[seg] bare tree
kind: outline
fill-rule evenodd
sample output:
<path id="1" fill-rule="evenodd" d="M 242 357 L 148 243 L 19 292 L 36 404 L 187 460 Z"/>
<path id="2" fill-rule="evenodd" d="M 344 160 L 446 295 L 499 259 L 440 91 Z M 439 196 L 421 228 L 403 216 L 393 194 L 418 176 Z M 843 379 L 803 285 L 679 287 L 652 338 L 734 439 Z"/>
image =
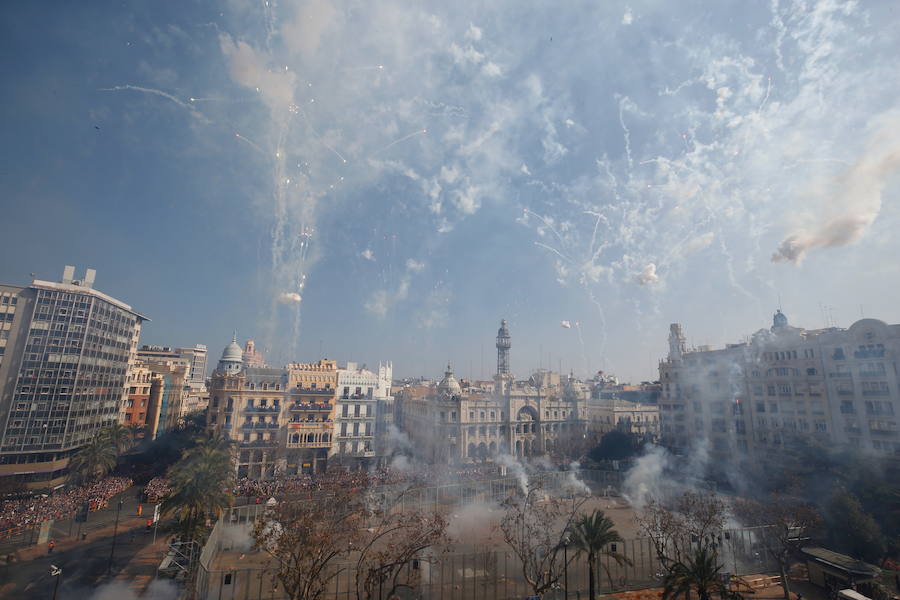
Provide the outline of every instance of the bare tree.
<path id="1" fill-rule="evenodd" d="M 667 505 L 657 500 L 651 500 L 637 516 L 638 525 L 650 539 L 662 567 L 668 574 L 677 564 L 683 564 L 700 549 L 715 550 L 720 535 L 724 528 L 726 516 L 726 504 L 717 496 L 710 492 L 688 491 Z"/>
<path id="2" fill-rule="evenodd" d="M 326 498 L 319 498 L 301 502 L 281 502 L 268 510 L 264 518 L 257 521 L 253 531 L 254 549 L 263 551 L 270 556 L 269 566 L 274 569 L 274 579 L 281 583 L 285 593 L 292 600 L 317 600 L 325 595 L 331 582 L 343 569 L 337 562 L 349 554 L 363 524 L 360 517 L 363 507 L 359 501 L 359 497 L 347 491 L 336 489 Z"/>
<path id="3" fill-rule="evenodd" d="M 392 597 L 401 588 L 413 589 L 418 585 L 421 571 L 418 567 L 423 563 L 432 563 L 433 549 L 447 546 L 450 540 L 446 533 L 448 522 L 445 516 L 438 512 L 428 513 L 407 509 L 401 510 L 401 501 L 413 488 L 408 488 L 390 499 L 383 497 L 368 499 L 366 514 L 367 525 L 354 545 L 356 553 L 355 573 L 357 597 L 366 599 Z"/>
<path id="4" fill-rule="evenodd" d="M 560 498 L 546 493 L 538 482 L 529 482 L 527 489 L 509 498 L 503 504 L 506 513 L 501 520 L 500 527 L 505 541 L 517 556 L 522 566 L 522 575 L 536 596 L 540 596 L 557 585 L 562 576 L 564 567 L 563 548 L 566 535 L 579 515 L 581 507 L 586 500 L 586 496 L 573 495 L 567 498 Z M 574 552 L 569 561 L 574 560 Z"/>
<path id="5" fill-rule="evenodd" d="M 783 495 L 773 495 L 764 502 L 747 499 L 738 499 L 733 502 L 733 510 L 737 519 L 747 526 L 760 527 L 758 535 L 762 538 L 767 552 L 779 565 L 785 600 L 790 600 L 790 586 L 788 578 L 791 557 L 798 552 L 802 544 L 821 523 L 821 517 L 814 507 L 804 502 Z"/>

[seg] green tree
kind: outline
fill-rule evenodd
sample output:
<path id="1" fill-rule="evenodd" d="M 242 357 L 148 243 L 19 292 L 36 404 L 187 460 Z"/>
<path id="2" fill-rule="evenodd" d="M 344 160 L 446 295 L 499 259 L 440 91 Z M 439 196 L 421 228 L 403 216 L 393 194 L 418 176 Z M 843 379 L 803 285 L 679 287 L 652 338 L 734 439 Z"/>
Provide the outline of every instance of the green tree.
<path id="1" fill-rule="evenodd" d="M 872 516 L 864 510 L 858 499 L 846 489 L 840 488 L 833 495 L 827 511 L 828 519 L 828 531 L 832 545 L 840 551 L 845 552 L 856 558 L 876 563 L 883 557 L 886 551 L 885 539 L 878 524 Z"/>
<path id="2" fill-rule="evenodd" d="M 172 491 L 169 497 L 163 505 L 163 514 L 177 514 L 179 522 L 179 529 L 187 539 L 195 539 L 201 532 L 207 515 L 219 515 L 231 505 L 232 497 L 228 490 L 233 485 L 234 470 L 232 442 L 226 438 L 214 437 L 206 440 L 184 453 L 181 459 L 170 468 L 168 475 Z"/>
<path id="3" fill-rule="evenodd" d="M 727 583 L 722 576 L 721 571 L 723 565 L 718 563 L 718 558 L 716 553 L 708 547 L 700 546 L 689 556 L 682 561 L 674 563 L 663 579 L 663 589 L 662 600 L 670 600 L 681 597 L 688 598 L 692 590 L 696 592 L 700 600 L 711 600 L 714 595 L 723 600 L 729 599 L 738 600 L 746 594 L 753 594 L 752 589 L 742 580 L 736 578 Z"/>
<path id="4" fill-rule="evenodd" d="M 596 592 L 595 575 L 598 562 L 602 565 L 609 579 L 611 589 L 613 585 L 612 575 L 608 564 L 602 564 L 601 557 L 605 556 L 616 562 L 619 566 L 632 564 L 631 560 L 624 555 L 612 550 L 611 544 L 625 541 L 614 528 L 614 524 L 601 510 L 596 510 L 591 514 L 582 516 L 570 526 L 570 535 L 576 556 L 586 555 L 588 565 L 589 583 L 589 600 L 594 600 Z"/>
<path id="5" fill-rule="evenodd" d="M 599 445 L 592 449 L 589 453 L 589 457 L 595 461 L 622 460 L 633 457 L 637 454 L 638 448 L 637 437 L 617 429 L 607 433 L 602 437 Z"/>
<path id="6" fill-rule="evenodd" d="M 134 433 L 131 428 L 120 423 L 116 423 L 101 430 L 99 437 L 106 440 L 115 450 L 118 456 L 130 449 L 134 441 Z"/>
<path id="7" fill-rule="evenodd" d="M 89 443 L 81 448 L 71 459 L 69 465 L 70 472 L 77 482 L 83 482 L 92 481 L 104 476 L 116 466 L 117 460 L 117 454 L 115 448 L 105 436 L 100 435 L 96 437 Z"/>

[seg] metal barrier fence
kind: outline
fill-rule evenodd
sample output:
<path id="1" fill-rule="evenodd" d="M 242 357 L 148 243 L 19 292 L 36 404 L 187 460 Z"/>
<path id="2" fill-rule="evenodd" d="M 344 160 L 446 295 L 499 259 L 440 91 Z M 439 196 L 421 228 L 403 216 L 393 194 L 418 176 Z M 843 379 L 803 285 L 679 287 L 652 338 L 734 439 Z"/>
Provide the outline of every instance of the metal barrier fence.
<path id="1" fill-rule="evenodd" d="M 523 578 L 520 561 L 510 550 L 487 548 L 480 552 L 439 554 L 407 568 L 413 570 L 414 586 L 398 593 L 403 600 L 494 600 L 519 599 L 531 596 L 533 592 Z M 281 600 L 287 597 L 274 577 L 275 573 L 263 567 L 240 569 L 238 564 L 210 570 L 211 563 L 202 559 L 195 588 L 196 598 L 204 600 Z M 662 571 L 650 538 L 638 538 L 618 543 L 616 551 L 628 557 L 632 564 L 619 565 L 607 556 L 602 557 L 600 567 L 595 575 L 598 594 L 660 586 Z M 724 531 L 718 549 L 724 570 L 740 576 L 774 571 L 778 567 L 770 561 L 755 534 L 756 528 Z M 570 562 L 559 582 L 559 587 L 543 597 L 556 599 L 571 598 L 586 598 L 588 593 L 588 571 L 584 556 L 574 558 L 569 554 Z M 352 564 L 342 563 L 334 566 L 339 571 L 326 596 L 327 600 L 353 600 L 357 598 Z M 382 600 L 386 600 L 387 590 L 383 590 Z M 568 595 L 564 588 L 568 580 Z M 224 535 L 216 540 L 221 542 Z"/>
<path id="2" fill-rule="evenodd" d="M 529 597 L 533 593 L 522 575 L 522 567 L 517 557 L 504 546 L 461 553 L 442 553 L 417 563 L 414 589 L 401 591 L 402 600 L 499 600 Z M 201 555 L 195 585 L 195 598 L 207 600 L 280 600 L 286 597 L 270 570 L 262 566 L 241 569 L 241 559 L 230 560 L 221 553 L 241 551 L 240 540 L 247 541 L 254 521 L 264 514 L 266 506 L 262 504 L 235 507 L 217 523 Z M 650 538 L 635 538 L 618 544 L 616 551 L 628 557 L 632 564 L 619 565 L 608 557 L 601 558 L 601 568 L 595 574 L 598 592 L 619 591 L 652 587 L 659 584 L 662 571 Z M 420 488 L 402 495 L 397 505 L 403 509 L 446 508 L 468 504 L 502 501 L 521 484 L 518 478 L 479 480 L 450 485 Z M 720 560 L 724 563 L 723 570 L 739 575 L 768 572 L 778 567 L 770 562 L 757 534 L 758 528 L 726 530 L 717 541 Z M 577 485 L 572 478 L 574 474 L 590 485 L 595 494 L 605 495 L 618 494 L 619 473 L 606 471 L 564 471 L 541 473 L 545 490 L 562 490 Z M 564 579 L 559 582 L 560 587 L 544 598 L 584 598 L 588 595 L 588 573 L 584 558 L 580 557 L 571 561 L 567 571 L 568 595 L 564 589 Z M 356 598 L 355 577 L 350 564 L 341 564 L 327 596 L 327 600 L 351 600 Z M 372 493 L 388 496 L 399 492 L 397 486 L 383 486 Z M 297 501 L 317 501 L 325 499 L 320 493 L 294 496 Z"/>

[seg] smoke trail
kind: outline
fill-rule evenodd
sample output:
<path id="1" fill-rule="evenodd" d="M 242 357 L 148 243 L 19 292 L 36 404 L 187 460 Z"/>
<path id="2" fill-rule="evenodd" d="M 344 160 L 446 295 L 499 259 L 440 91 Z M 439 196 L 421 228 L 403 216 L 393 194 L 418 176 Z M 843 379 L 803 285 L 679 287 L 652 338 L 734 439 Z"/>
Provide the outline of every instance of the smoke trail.
<path id="1" fill-rule="evenodd" d="M 157 89 L 127 84 L 105 88 L 99 88 L 99 91 L 123 91 L 127 90 L 140 92 L 159 96 L 168 100 L 187 110 L 202 123 L 207 124 L 211 124 L 210 120 L 206 118 L 203 114 L 190 104 L 185 102 L 171 94 Z"/>
<path id="2" fill-rule="evenodd" d="M 877 130 L 856 162 L 830 182 L 816 184 L 808 193 L 809 197 L 825 196 L 825 213 L 830 215 L 824 222 L 809 228 L 800 228 L 787 235 L 772 255 L 772 261 L 800 264 L 808 253 L 815 248 L 824 248 L 848 245 L 859 241 L 878 216 L 882 205 L 882 194 L 889 179 L 900 171 L 900 113 L 895 113 L 878 119 L 876 123 Z"/>

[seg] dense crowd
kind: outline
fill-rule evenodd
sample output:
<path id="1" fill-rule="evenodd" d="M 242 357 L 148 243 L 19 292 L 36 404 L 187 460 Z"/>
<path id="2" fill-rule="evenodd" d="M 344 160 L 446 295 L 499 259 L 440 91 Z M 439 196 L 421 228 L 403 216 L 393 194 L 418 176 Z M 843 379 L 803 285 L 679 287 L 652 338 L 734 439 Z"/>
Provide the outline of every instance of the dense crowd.
<path id="1" fill-rule="evenodd" d="M 163 477 L 155 477 L 148 482 L 144 489 L 144 493 L 148 500 L 153 501 L 161 500 L 167 496 L 171 489 L 168 480 Z"/>
<path id="2" fill-rule="evenodd" d="M 91 484 L 66 489 L 50 495 L 42 495 L 14 500 L 7 500 L 0 503 L 0 532 L 23 526 L 31 526 L 49 520 L 69 519 L 82 505 L 87 504 L 92 512 L 106 507 L 112 497 L 134 484 L 130 478 L 109 476 Z"/>
<path id="3" fill-rule="evenodd" d="M 472 480 L 496 477 L 498 473 L 498 466 L 487 464 L 462 467 L 437 467 L 433 465 L 410 467 L 406 466 L 402 469 L 384 467 L 365 471 L 346 471 L 340 470 L 314 474 L 285 475 L 264 479 L 240 478 L 229 491 L 238 497 L 252 497 L 263 498 L 316 492 L 336 487 L 348 489 L 364 488 L 373 485 L 386 485 L 415 482 L 437 484 L 446 481 Z M 170 490 L 168 479 L 156 476 L 144 489 L 145 496 L 150 499 L 162 499 Z"/>

